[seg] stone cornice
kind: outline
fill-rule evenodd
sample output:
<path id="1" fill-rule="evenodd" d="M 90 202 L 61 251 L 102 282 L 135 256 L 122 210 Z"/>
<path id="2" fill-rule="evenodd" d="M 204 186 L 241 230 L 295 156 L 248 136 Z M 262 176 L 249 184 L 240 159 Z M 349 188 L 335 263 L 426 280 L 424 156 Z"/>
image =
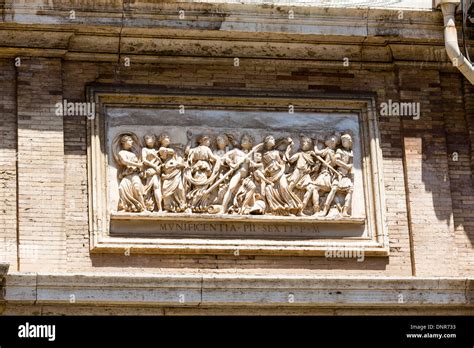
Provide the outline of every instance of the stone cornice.
<path id="1" fill-rule="evenodd" d="M 236 306 L 289 307 L 293 306 L 318 307 L 351 307 L 355 306 L 372 307 L 414 307 L 418 306 L 431 307 L 435 306 L 473 308 L 473 278 L 461 278 L 331 277 L 254 276 L 233 274 L 165 274 L 161 275 L 120 273 L 49 274 L 43 273 L 12 273 L 6 277 L 6 295 L 5 299 L 7 304 L 27 304 L 96 305 L 181 306 L 185 307 L 214 306 Z"/>
<path id="2" fill-rule="evenodd" d="M 0 11 L 3 21 L 0 25 L 0 58 L 12 58 L 19 55 L 28 56 L 48 56 L 79 60 L 116 61 L 120 46 L 120 54 L 132 56 L 138 61 L 168 56 L 201 57 L 221 57 L 300 59 L 315 61 L 341 61 L 345 56 L 353 61 L 389 62 L 412 60 L 428 62 L 447 62 L 444 49 L 442 17 L 439 11 L 425 11 L 405 10 L 401 18 L 398 10 L 378 9 L 334 8 L 206 3 L 177 2 L 155 3 L 140 1 L 121 7 L 121 1 L 94 1 L 77 1 L 73 7 L 69 1 L 55 1 L 53 6 L 45 2 L 12 4 L 7 2 Z M 294 10 L 294 19 L 288 19 L 288 10 Z M 75 20 L 69 19 L 70 10 L 75 10 Z M 180 19 L 178 13 L 184 10 L 184 18 Z"/>

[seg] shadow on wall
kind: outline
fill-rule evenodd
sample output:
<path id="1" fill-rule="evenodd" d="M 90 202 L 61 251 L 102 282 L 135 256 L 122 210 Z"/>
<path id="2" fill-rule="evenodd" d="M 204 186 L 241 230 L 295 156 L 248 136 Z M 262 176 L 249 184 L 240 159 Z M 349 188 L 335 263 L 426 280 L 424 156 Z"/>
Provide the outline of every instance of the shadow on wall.
<path id="1" fill-rule="evenodd" d="M 405 138 L 405 148 L 407 155 L 407 165 L 408 187 L 410 197 L 412 221 L 414 225 L 424 224 L 431 227 L 435 231 L 450 232 L 461 229 L 469 238 L 471 245 L 474 244 L 474 185 L 469 158 L 470 147 L 467 136 L 460 135 L 453 139 L 448 139 L 448 149 L 445 148 L 446 134 L 438 135 L 433 130 L 430 134 L 416 135 Z"/>
<path id="2" fill-rule="evenodd" d="M 309 270 L 319 270 L 323 271 L 328 270 L 360 271 L 361 273 L 366 274 L 371 271 L 383 273 L 389 263 L 389 259 L 382 257 L 364 257 L 364 255 L 354 255 L 350 258 L 330 257 L 318 257 L 284 256 L 280 257 L 272 256 L 256 256 L 196 255 L 132 255 L 127 256 L 123 254 L 91 254 L 92 267 L 110 268 L 115 271 L 118 268 L 154 268 L 207 269 L 211 270 L 222 269 L 261 269 L 264 274 L 264 269 L 293 270 L 299 270 L 302 272 Z"/>

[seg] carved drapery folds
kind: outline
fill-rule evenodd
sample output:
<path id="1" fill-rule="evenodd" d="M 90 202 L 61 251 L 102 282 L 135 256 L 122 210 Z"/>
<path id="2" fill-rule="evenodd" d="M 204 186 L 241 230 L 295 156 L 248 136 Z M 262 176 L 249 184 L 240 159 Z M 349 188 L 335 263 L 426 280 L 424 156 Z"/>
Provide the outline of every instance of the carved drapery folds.
<path id="1" fill-rule="evenodd" d="M 166 134 L 146 134 L 141 140 L 132 132 L 119 134 L 113 141 L 113 154 L 118 170 L 118 211 L 134 213 L 138 212 L 210 214 L 263 215 L 331 217 L 350 217 L 354 183 L 352 139 L 351 131 L 337 132 L 315 137 L 310 134 L 300 134 L 298 149 L 291 138 L 276 139 L 270 134 L 261 139 L 254 139 L 248 134 L 233 134 L 223 133 L 213 137 L 203 134 L 195 135 L 188 131 L 186 145 L 172 143 L 170 136 Z"/>

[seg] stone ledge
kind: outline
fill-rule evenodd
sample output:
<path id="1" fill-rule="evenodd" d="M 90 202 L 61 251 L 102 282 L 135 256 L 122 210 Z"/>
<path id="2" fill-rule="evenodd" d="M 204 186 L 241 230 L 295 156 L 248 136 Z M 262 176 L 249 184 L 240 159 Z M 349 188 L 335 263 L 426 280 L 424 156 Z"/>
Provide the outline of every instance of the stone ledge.
<path id="1" fill-rule="evenodd" d="M 366 218 L 362 216 L 350 217 L 337 217 L 333 218 L 327 217 L 299 216 L 286 216 L 264 215 L 243 215 L 221 214 L 203 214 L 181 213 L 169 213 L 147 212 L 136 213 L 120 212 L 112 212 L 111 217 L 112 220 L 148 220 L 157 221 L 161 220 L 168 221 L 184 221 L 223 222 L 273 222 L 279 222 L 315 224 L 365 224 Z"/>
<path id="2" fill-rule="evenodd" d="M 84 305 L 156 306 L 198 307 L 207 306 L 225 307 L 229 306 L 290 307 L 295 306 L 337 308 L 344 307 L 431 307 L 436 306 L 473 308 L 473 278 L 443 278 L 343 277 L 320 277 L 257 276 L 212 274 L 180 274 L 162 275 L 119 273 L 85 273 L 81 274 L 51 273 L 14 273 L 6 276 L 6 293 L 5 300 L 7 305 L 35 304 Z"/>

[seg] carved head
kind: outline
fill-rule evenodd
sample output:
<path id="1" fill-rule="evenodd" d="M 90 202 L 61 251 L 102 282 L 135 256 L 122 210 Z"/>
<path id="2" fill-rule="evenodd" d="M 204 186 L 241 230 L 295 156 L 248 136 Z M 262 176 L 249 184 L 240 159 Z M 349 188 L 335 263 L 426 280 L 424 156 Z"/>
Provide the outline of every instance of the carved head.
<path id="1" fill-rule="evenodd" d="M 122 148 L 126 150 L 130 150 L 132 148 L 133 144 L 133 140 L 131 136 L 129 135 L 123 135 L 121 138 L 121 142 Z"/>
<path id="2" fill-rule="evenodd" d="M 209 147 L 210 145 L 210 137 L 206 135 L 201 135 L 197 140 L 198 144 L 202 146 L 206 146 Z"/>
<path id="3" fill-rule="evenodd" d="M 223 133 L 220 133 L 216 138 L 216 145 L 217 149 L 222 150 L 223 150 L 230 144 L 229 139 L 227 135 Z"/>
<path id="4" fill-rule="evenodd" d="M 337 134 L 333 134 L 331 135 L 330 135 L 326 138 L 325 145 L 331 149 L 336 149 L 337 145 L 339 144 L 340 140 L 339 136 Z"/>
<path id="5" fill-rule="evenodd" d="M 164 134 L 161 134 L 158 140 L 161 146 L 164 147 L 168 147 L 171 141 L 170 140 L 170 136 L 166 133 L 162 133 Z"/>
<path id="6" fill-rule="evenodd" d="M 250 150 L 253 146 L 253 139 L 250 135 L 245 133 L 245 134 L 242 135 L 241 142 L 241 148 L 244 150 Z"/>
<path id="7" fill-rule="evenodd" d="M 161 147 L 158 151 L 158 153 L 160 157 L 162 160 L 166 160 L 168 157 L 172 156 L 173 152 L 173 150 L 169 148 L 163 147 Z"/>
<path id="8" fill-rule="evenodd" d="M 273 148 L 275 145 L 275 140 L 273 136 L 271 135 L 267 135 L 264 140 L 264 144 L 266 149 L 273 149 Z"/>
<path id="9" fill-rule="evenodd" d="M 144 141 L 145 145 L 149 148 L 153 148 L 155 146 L 156 140 L 156 136 L 152 134 L 146 134 L 144 137 Z"/>
<path id="10" fill-rule="evenodd" d="M 262 153 L 257 151 L 255 153 L 254 151 L 253 158 L 254 162 L 259 163 L 262 161 Z"/>
<path id="11" fill-rule="evenodd" d="M 347 134 L 342 135 L 341 139 L 342 145 L 346 150 L 348 150 L 352 149 L 353 142 L 352 139 L 351 135 L 346 133 Z"/>
<path id="12" fill-rule="evenodd" d="M 301 150 L 306 151 L 310 150 L 313 146 L 313 142 L 311 138 L 307 136 L 303 135 L 301 135 L 300 138 L 300 144 Z"/>

